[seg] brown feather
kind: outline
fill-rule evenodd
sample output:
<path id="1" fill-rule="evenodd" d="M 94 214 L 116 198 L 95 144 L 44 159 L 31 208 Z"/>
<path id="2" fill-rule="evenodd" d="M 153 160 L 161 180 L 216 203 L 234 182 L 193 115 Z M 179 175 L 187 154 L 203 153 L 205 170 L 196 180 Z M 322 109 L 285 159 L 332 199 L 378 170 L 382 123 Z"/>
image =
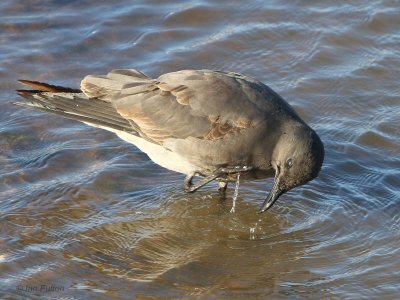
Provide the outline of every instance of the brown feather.
<path id="1" fill-rule="evenodd" d="M 213 124 L 212 122 L 209 131 L 204 134 L 203 138 L 206 140 L 214 140 L 223 138 L 227 135 L 237 132 L 244 128 L 241 128 L 237 127 L 228 123 L 222 123 L 214 122 Z"/>
<path id="2" fill-rule="evenodd" d="M 81 90 L 77 89 L 70 88 L 58 86 L 40 82 L 27 80 L 21 80 L 21 79 L 17 81 L 27 86 L 29 86 L 43 92 L 52 92 L 56 93 L 58 92 L 77 93 L 81 93 Z"/>

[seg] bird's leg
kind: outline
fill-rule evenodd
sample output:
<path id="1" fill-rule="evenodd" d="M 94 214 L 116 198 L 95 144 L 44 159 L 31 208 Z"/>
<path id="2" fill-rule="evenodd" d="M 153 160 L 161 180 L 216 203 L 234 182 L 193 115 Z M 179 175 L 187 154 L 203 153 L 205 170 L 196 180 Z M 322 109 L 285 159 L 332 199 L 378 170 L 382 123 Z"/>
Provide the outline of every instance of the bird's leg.
<path id="1" fill-rule="evenodd" d="M 216 178 L 219 175 L 214 173 L 213 174 L 204 178 L 200 180 L 195 184 L 194 185 L 192 181 L 194 176 L 198 175 L 202 175 L 198 172 L 194 172 L 190 174 L 185 177 L 183 188 L 185 192 L 190 193 L 194 192 L 198 189 L 205 185 Z"/>
<path id="2" fill-rule="evenodd" d="M 224 192 L 227 186 L 227 182 L 226 175 L 230 174 L 249 171 L 253 167 L 243 166 L 238 166 L 234 167 L 226 167 L 220 168 L 215 171 L 210 175 L 198 181 L 194 185 L 192 181 L 194 176 L 198 175 L 202 175 L 200 172 L 196 171 L 192 173 L 187 175 L 184 181 L 183 188 L 185 192 L 190 193 L 194 192 L 198 189 L 219 177 L 220 185 L 219 191 L 220 190 Z"/>
<path id="3" fill-rule="evenodd" d="M 188 174 L 185 178 L 183 184 L 183 188 L 185 192 L 189 193 L 190 192 L 194 192 L 192 191 L 191 191 L 192 185 L 193 187 L 193 181 L 192 183 L 193 178 L 196 174 L 196 172 L 195 172 Z"/>
<path id="4" fill-rule="evenodd" d="M 218 190 L 223 196 L 225 194 L 228 184 L 228 182 L 226 181 L 219 181 L 219 185 Z"/>
<path id="5" fill-rule="evenodd" d="M 239 174 L 239 173 L 248 171 L 252 169 L 252 167 L 244 166 L 237 166 L 233 167 L 229 167 L 221 168 L 218 170 L 220 172 L 221 176 L 220 175 L 217 179 L 219 182 L 219 186 L 218 190 L 224 197 L 227 188 L 228 182 L 227 175 L 230 174 L 235 174 L 233 173 Z"/>

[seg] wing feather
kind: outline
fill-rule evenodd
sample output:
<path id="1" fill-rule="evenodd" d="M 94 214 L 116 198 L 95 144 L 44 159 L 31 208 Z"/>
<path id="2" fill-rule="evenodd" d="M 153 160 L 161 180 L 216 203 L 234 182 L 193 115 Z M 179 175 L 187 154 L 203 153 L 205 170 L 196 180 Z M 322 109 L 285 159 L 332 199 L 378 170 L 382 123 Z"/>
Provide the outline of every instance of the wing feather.
<path id="1" fill-rule="evenodd" d="M 250 97 L 260 97 L 264 95 L 249 95 L 246 91 L 246 85 L 254 85 L 258 83 L 243 76 L 205 70 L 195 71 L 189 70 L 165 74 L 156 79 L 152 79 L 139 71 L 133 70 L 115 70 L 104 76 L 98 76 L 88 75 L 81 83 L 82 91 L 88 96 L 111 102 L 121 116 L 136 123 L 144 135 L 155 143 L 162 144 L 168 139 L 184 139 L 192 137 L 202 140 L 209 140 L 222 139 L 256 125 L 263 120 L 262 110 Z"/>

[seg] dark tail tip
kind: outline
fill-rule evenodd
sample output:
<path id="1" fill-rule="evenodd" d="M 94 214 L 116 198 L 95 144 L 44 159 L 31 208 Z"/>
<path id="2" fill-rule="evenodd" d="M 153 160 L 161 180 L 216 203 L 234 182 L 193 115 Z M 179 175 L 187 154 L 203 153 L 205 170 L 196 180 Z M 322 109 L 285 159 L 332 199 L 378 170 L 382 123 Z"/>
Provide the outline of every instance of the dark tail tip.
<path id="1" fill-rule="evenodd" d="M 58 92 L 77 93 L 81 93 L 81 90 L 77 89 L 69 88 L 60 86 L 52 85 L 45 83 L 35 81 L 20 79 L 17 81 L 22 84 L 33 88 L 37 90 L 34 91 L 41 92 L 53 92 L 57 93 Z"/>

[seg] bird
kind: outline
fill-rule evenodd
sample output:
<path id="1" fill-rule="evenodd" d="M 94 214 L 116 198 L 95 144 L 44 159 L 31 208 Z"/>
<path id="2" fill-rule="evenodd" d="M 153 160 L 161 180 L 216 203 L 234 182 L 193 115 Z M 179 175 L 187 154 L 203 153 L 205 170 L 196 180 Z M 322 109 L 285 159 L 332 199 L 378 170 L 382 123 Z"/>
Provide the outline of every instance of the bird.
<path id="1" fill-rule="evenodd" d="M 167 169 L 186 175 L 183 184 L 184 192 L 192 193 L 212 181 L 217 181 L 220 192 L 225 193 L 228 183 L 240 175 L 242 179 L 249 180 L 274 178 L 273 186 L 259 209 L 260 213 L 269 210 L 281 195 L 316 178 L 320 171 L 324 158 L 324 146 L 317 133 L 305 123 L 290 105 L 279 95 L 264 83 L 250 77 L 234 72 L 215 70 L 184 70 L 167 73 L 154 79 L 135 69 L 115 69 L 104 75 L 88 75 L 83 78 L 79 89 L 59 86 L 31 80 L 17 80 L 22 84 L 34 89 L 25 89 L 17 90 L 18 94 L 29 101 L 13 103 L 23 107 L 48 112 L 82 122 L 92 126 L 113 132 L 122 139 L 134 145 L 143 152 L 155 163 Z"/>

